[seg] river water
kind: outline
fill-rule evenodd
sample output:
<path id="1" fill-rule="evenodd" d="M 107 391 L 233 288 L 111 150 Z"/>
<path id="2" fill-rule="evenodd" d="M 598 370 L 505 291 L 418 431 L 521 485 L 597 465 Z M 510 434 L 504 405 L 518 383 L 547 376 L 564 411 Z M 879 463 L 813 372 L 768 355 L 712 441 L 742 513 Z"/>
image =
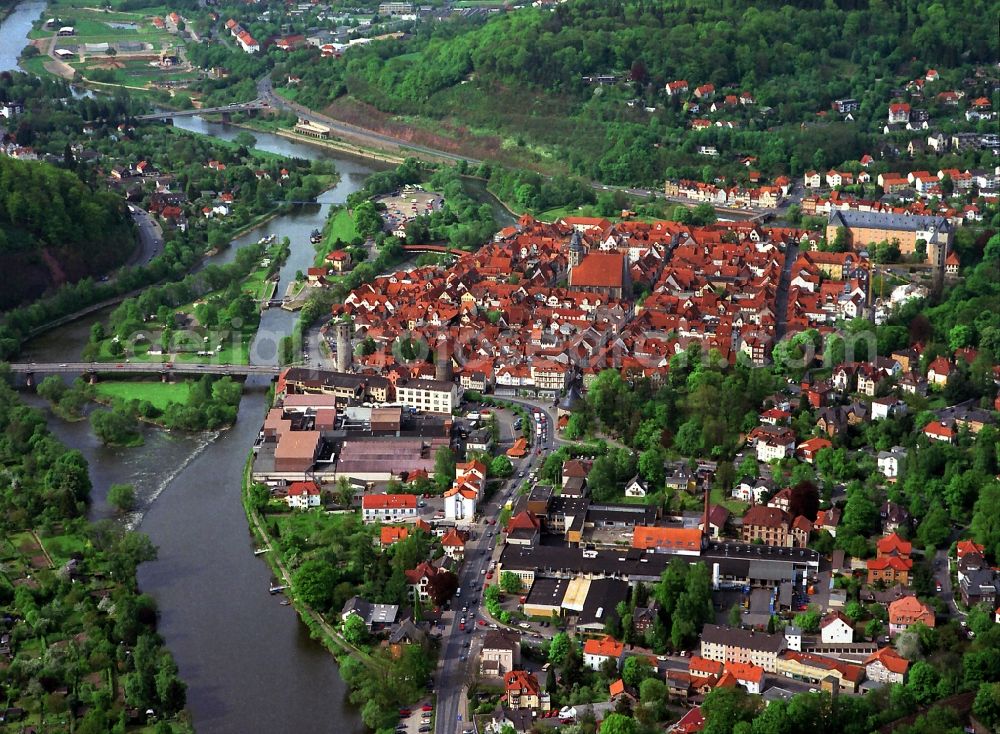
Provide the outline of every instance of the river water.
<path id="1" fill-rule="evenodd" d="M 248 380 L 234 428 L 217 433 L 191 435 L 144 428 L 146 444 L 138 449 L 106 449 L 92 436 L 87 422 L 66 423 L 52 416 L 50 428 L 67 445 L 81 450 L 90 461 L 95 517 L 107 516 L 106 493 L 111 482 L 134 483 L 141 508 L 133 519 L 159 548 L 158 560 L 140 567 L 139 586 L 155 598 L 161 613 L 159 628 L 188 685 L 188 705 L 198 732 L 362 732 L 360 717 L 345 699 L 346 690 L 331 654 L 311 638 L 291 607 L 279 606 L 280 598 L 268 595 L 270 572 L 265 562 L 253 555 L 254 548 L 240 500 L 240 476 L 266 409 L 266 379 Z M 237 240 L 209 261 L 230 262 L 239 248 L 271 233 L 292 240 L 291 254 L 280 273 L 279 294 L 296 273 L 311 265 L 314 251 L 308 239 L 312 230 L 323 226 L 330 204 L 343 202 L 374 169 L 361 162 L 263 133 L 255 133 L 258 148 L 287 156 L 333 159 L 341 178 L 336 186 L 320 195 L 319 204 L 300 206 Z M 95 319 L 107 317 L 106 311 L 49 332 L 28 343 L 23 357 L 31 361 L 54 362 L 78 359 Z M 265 310 L 250 354 L 255 364 L 276 364 L 278 340 L 290 331 L 297 315 L 275 308 Z M 216 137 L 232 138 L 239 129 L 189 117 L 179 127 Z M 27 395 L 30 402 L 44 408 L 43 401 Z"/>
<path id="2" fill-rule="evenodd" d="M 88 422 L 67 423 L 50 415 L 49 428 L 68 446 L 80 449 L 90 462 L 94 517 L 109 516 L 105 500 L 109 484 L 122 481 L 136 485 L 140 508 L 133 520 L 159 546 L 159 560 L 140 567 L 139 585 L 156 599 L 161 613 L 160 628 L 188 686 L 188 706 L 198 731 L 243 734 L 254 732 L 332 732 L 347 734 L 364 731 L 358 713 L 346 700 L 346 689 L 331 655 L 309 635 L 291 607 L 283 607 L 267 590 L 271 575 L 266 564 L 253 555 L 254 548 L 240 500 L 240 475 L 266 408 L 266 380 L 248 381 L 234 428 L 220 433 L 191 435 L 145 428 L 145 446 L 133 449 L 103 448 L 90 432 Z M 290 238 L 293 252 L 281 271 L 280 293 L 298 270 L 306 270 L 314 256 L 308 234 L 323 225 L 329 207 L 360 187 L 374 168 L 353 158 L 257 132 L 257 148 L 292 157 L 332 159 L 340 175 L 339 183 L 321 196 L 317 205 L 301 206 L 238 240 L 212 260 L 227 263 L 239 247 L 272 233 Z M 47 333 L 26 346 L 25 359 L 57 362 L 77 359 L 87 340 L 91 324 L 108 316 L 104 311 Z M 45 2 L 23 2 L 0 26 L 0 71 L 13 69 L 32 23 L 44 10 Z M 278 340 L 290 330 L 296 316 L 280 309 L 266 310 L 251 353 L 254 363 L 274 364 Z M 233 138 L 239 129 L 187 117 L 177 127 L 220 138 Z M 44 402 L 27 393 L 25 400 L 44 409 Z"/>
<path id="3" fill-rule="evenodd" d="M 188 708 L 198 731 L 243 734 L 262 732 L 330 732 L 352 734 L 365 730 L 356 711 L 346 699 L 346 689 L 331 655 L 309 635 L 291 607 L 284 607 L 266 591 L 271 578 L 267 565 L 253 554 L 254 547 L 240 499 L 240 476 L 266 409 L 267 380 L 252 377 L 246 384 L 235 427 L 218 433 L 193 435 L 143 427 L 145 445 L 131 449 L 106 448 L 92 436 L 88 420 L 69 424 L 52 415 L 43 399 L 26 392 L 23 399 L 45 411 L 51 431 L 66 445 L 81 450 L 88 460 L 93 484 L 93 518 L 110 517 L 106 491 L 113 482 L 135 484 L 139 508 L 129 522 L 149 535 L 159 549 L 158 559 L 139 568 L 139 586 L 155 598 L 160 610 L 160 629 L 188 687 Z M 317 204 L 300 206 L 237 240 L 207 262 L 228 263 L 239 248 L 269 234 L 291 238 L 291 255 L 280 272 L 279 297 L 298 269 L 304 271 L 312 264 L 314 250 L 308 239 L 312 230 L 322 228 L 331 204 L 341 203 L 383 164 L 362 161 L 331 150 L 255 131 L 256 148 L 284 156 L 333 161 L 340 176 L 338 184 L 320 196 Z M 42 363 L 78 360 L 94 323 L 107 318 L 110 308 L 41 335 L 26 345 L 21 358 Z M 24 1 L 0 26 L 0 71 L 15 69 L 18 51 L 27 43 L 27 33 L 46 5 L 39 0 Z M 278 340 L 291 330 L 296 315 L 274 307 L 264 312 L 250 356 L 255 364 L 276 364 Z M 240 129 L 196 118 L 178 118 L 176 127 L 222 139 L 233 139 Z M 474 180 L 469 193 L 490 202 L 503 226 L 514 219 Z"/>
<path id="4" fill-rule="evenodd" d="M 19 4 L 0 24 L 0 72 L 17 69 L 17 60 L 21 51 L 28 43 L 28 35 L 34 22 L 46 8 L 46 3 L 42 0 L 28 0 Z"/>

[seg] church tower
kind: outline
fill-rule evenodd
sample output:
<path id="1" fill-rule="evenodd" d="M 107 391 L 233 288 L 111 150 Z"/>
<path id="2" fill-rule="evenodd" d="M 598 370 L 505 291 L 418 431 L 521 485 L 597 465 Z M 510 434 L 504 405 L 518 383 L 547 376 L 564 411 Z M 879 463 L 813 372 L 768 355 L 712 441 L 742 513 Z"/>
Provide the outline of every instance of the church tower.
<path id="1" fill-rule="evenodd" d="M 584 254 L 580 235 L 579 231 L 574 230 L 569 243 L 568 254 L 568 264 L 570 269 L 579 266 Z"/>

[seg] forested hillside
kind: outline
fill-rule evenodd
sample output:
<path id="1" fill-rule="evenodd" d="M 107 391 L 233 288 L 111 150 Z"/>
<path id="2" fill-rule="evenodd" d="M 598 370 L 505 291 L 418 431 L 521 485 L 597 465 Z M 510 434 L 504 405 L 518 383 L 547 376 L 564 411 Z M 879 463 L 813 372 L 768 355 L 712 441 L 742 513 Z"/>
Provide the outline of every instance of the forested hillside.
<path id="1" fill-rule="evenodd" d="M 135 245 L 132 227 L 123 199 L 108 192 L 92 191 L 74 174 L 46 163 L 0 158 L 0 271 L 18 275 L 8 281 L 0 296 L 0 309 L 6 309 L 41 295 L 48 287 L 103 273 L 125 261 Z"/>
<path id="2" fill-rule="evenodd" d="M 997 5 L 983 0 L 942 3 L 893 0 L 787 3 L 732 0 L 721 4 L 674 0 L 571 0 L 552 9 L 526 9 L 499 15 L 484 23 L 461 21 L 420 25 L 414 38 L 351 50 L 340 60 L 318 60 L 302 51 L 283 67 L 304 79 L 296 90 L 296 100 L 320 109 L 344 94 L 389 113 L 450 119 L 473 130 L 501 136 L 504 146 L 528 147 L 541 159 L 558 159 L 577 172 L 612 183 L 653 183 L 671 166 L 697 165 L 687 133 L 690 96 L 667 98 L 663 87 L 673 80 L 687 80 L 691 90 L 710 82 L 720 94 L 750 92 L 756 104 L 733 110 L 738 129 L 724 131 L 733 148 L 768 156 L 766 162 L 791 168 L 833 164 L 868 145 L 885 116 L 895 88 L 934 67 L 946 86 L 975 77 L 976 66 L 997 61 Z M 862 104 L 854 122 L 799 129 L 802 122 L 815 123 L 835 98 L 856 97 Z M 588 84 L 583 76 L 615 75 L 614 85 Z M 781 124 L 789 127 L 780 137 L 771 133 Z"/>

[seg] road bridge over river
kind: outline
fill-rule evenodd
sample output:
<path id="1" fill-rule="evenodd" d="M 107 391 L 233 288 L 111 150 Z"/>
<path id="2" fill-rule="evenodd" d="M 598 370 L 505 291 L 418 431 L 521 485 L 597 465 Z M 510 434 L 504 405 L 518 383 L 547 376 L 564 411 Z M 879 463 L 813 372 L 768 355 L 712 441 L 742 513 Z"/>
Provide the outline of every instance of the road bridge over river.
<path id="1" fill-rule="evenodd" d="M 244 103 L 235 103 L 223 106 L 206 108 L 195 108 L 187 110 L 162 110 L 158 112 L 134 117 L 135 121 L 150 121 L 165 120 L 178 117 L 187 117 L 199 115 L 218 114 L 227 115 L 234 112 L 253 112 L 270 109 L 269 103 L 261 99 L 257 99 Z"/>
<path id="2" fill-rule="evenodd" d="M 82 374 L 94 376 L 101 374 L 146 374 L 166 376 L 173 375 L 207 375 L 242 377 L 254 375 L 277 376 L 283 368 L 277 366 L 255 365 L 209 364 L 174 362 L 126 362 L 118 363 L 96 362 L 66 362 L 64 363 L 10 363 L 9 368 L 12 373 L 28 376 L 29 380 L 36 374 Z"/>

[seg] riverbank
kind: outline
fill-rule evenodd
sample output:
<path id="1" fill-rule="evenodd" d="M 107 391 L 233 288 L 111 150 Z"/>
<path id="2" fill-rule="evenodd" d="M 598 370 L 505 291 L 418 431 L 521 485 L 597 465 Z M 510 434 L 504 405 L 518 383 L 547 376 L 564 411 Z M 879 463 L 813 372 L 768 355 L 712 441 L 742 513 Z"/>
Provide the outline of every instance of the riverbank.
<path id="1" fill-rule="evenodd" d="M 334 731 L 340 734 L 362 734 L 358 710 L 346 701 L 347 691 L 331 651 L 341 650 L 307 614 L 301 618 L 267 593 L 271 571 L 253 555 L 255 543 L 238 495 L 241 469 L 258 432 L 260 418 L 266 410 L 265 381 L 252 377 L 244 386 L 237 419 L 232 428 L 219 432 L 144 430 L 145 446 L 132 449 L 110 449 L 95 438 L 87 422 L 66 423 L 46 411 L 48 423 L 66 444 L 81 451 L 90 463 L 94 519 L 115 519 L 106 499 L 107 487 L 119 483 L 135 485 L 138 507 L 130 526 L 141 528 L 159 548 L 159 560 L 141 567 L 139 582 L 143 591 L 156 599 L 159 610 L 158 630 L 177 659 L 181 677 L 188 683 L 189 707 L 197 730 L 236 734 L 252 731 Z M 240 229 L 245 233 L 204 263 L 224 264 L 235 259 L 240 249 L 265 235 L 288 236 L 292 242 L 289 260 L 281 269 L 282 283 L 310 265 L 315 252 L 308 243 L 311 232 L 322 227 L 328 206 L 344 202 L 381 164 L 364 165 L 359 158 L 308 143 L 304 145 L 267 133 L 252 131 L 258 140 L 256 148 L 282 157 L 330 161 L 339 173 L 334 185 L 319 195 L 317 205 L 282 208 Z M 61 363 L 87 345 L 93 316 L 54 328 L 28 346 L 33 361 Z M 266 310 L 250 353 L 253 364 L 270 364 L 275 361 L 274 335 L 288 333 L 295 316 L 279 309 Z M 176 128 L 230 142 L 240 130 L 198 118 L 182 118 Z M 281 680 L 286 691 L 274 698 L 274 680 Z M 40 397 L 26 393 L 23 400 L 39 406 Z"/>
<path id="2" fill-rule="evenodd" d="M 293 578 L 274 540 L 266 531 L 261 514 L 252 502 L 250 490 L 253 485 L 251 478 L 253 459 L 252 451 L 247 458 L 242 476 L 241 499 L 251 533 L 257 543 L 256 553 L 263 549 L 266 563 L 281 586 L 288 587 L 283 591 L 302 621 L 310 630 L 314 639 L 322 643 L 331 654 L 340 662 L 344 655 L 355 657 L 368 667 L 377 668 L 379 664 L 362 650 L 349 642 L 338 632 L 313 608 L 293 593 Z"/>
<path id="3" fill-rule="evenodd" d="M 404 162 L 407 157 L 392 154 L 339 140 L 323 140 L 295 133 L 289 130 L 280 128 L 271 130 L 243 123 L 230 123 L 231 125 L 252 131 L 264 131 L 297 143 L 304 143 L 369 160 L 398 165 Z"/>

